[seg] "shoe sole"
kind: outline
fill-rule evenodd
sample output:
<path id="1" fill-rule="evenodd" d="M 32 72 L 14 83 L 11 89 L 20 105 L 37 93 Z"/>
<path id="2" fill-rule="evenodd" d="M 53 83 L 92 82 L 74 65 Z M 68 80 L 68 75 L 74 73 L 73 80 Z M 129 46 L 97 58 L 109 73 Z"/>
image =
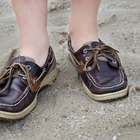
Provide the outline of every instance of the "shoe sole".
<path id="1" fill-rule="evenodd" d="M 48 85 L 50 85 L 54 82 L 57 77 L 59 72 L 57 68 L 55 68 L 51 73 L 44 78 L 41 84 L 40 88 L 37 93 L 34 100 L 32 102 L 29 106 L 22 111 L 17 113 L 13 113 L 2 111 L 0 111 L 0 119 L 5 120 L 15 120 L 23 118 L 29 114 L 35 107 L 37 104 L 37 97 L 40 90 L 44 87 Z"/>
<path id="2" fill-rule="evenodd" d="M 91 92 L 86 85 L 82 82 L 83 83 L 83 87 L 87 95 L 93 99 L 97 101 L 107 101 L 119 99 L 124 97 L 128 96 L 128 86 L 124 89 L 119 91 L 113 92 L 106 94 L 98 95 L 94 93 Z"/>
<path id="3" fill-rule="evenodd" d="M 122 90 L 110 93 L 102 94 L 103 95 L 98 95 L 94 93 L 92 93 L 89 89 L 84 83 L 85 82 L 82 82 L 84 91 L 85 91 L 88 96 L 93 99 L 97 101 L 107 101 L 119 99 L 124 97 L 128 96 L 128 86 L 124 89 Z M 71 55 L 70 53 L 69 56 L 70 60 L 77 70 L 76 66 L 75 61 L 74 61 L 72 56 Z"/>

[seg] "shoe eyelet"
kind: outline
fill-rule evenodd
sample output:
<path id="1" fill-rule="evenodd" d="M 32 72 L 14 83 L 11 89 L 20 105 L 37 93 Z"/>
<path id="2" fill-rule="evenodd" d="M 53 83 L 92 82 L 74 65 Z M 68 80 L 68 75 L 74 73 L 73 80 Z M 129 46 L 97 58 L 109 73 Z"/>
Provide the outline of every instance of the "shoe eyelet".
<path id="1" fill-rule="evenodd" d="M 87 53 L 87 49 L 84 49 L 83 52 L 84 54 Z"/>
<path id="2" fill-rule="evenodd" d="M 89 57 L 86 57 L 85 60 L 88 61 L 89 59 Z"/>
<path id="3" fill-rule="evenodd" d="M 90 65 L 88 68 L 88 71 L 91 71 L 92 69 L 92 67 Z"/>
<path id="4" fill-rule="evenodd" d="M 25 77 L 22 78 L 25 80 L 27 80 L 27 78 Z"/>
<path id="5" fill-rule="evenodd" d="M 29 65 L 27 65 L 28 70 L 31 70 L 31 66 Z"/>
<path id="6" fill-rule="evenodd" d="M 45 69 L 44 67 L 42 71 L 46 71 L 46 67 Z"/>
<path id="7" fill-rule="evenodd" d="M 112 60 L 112 63 L 116 64 L 118 62 L 116 60 Z"/>

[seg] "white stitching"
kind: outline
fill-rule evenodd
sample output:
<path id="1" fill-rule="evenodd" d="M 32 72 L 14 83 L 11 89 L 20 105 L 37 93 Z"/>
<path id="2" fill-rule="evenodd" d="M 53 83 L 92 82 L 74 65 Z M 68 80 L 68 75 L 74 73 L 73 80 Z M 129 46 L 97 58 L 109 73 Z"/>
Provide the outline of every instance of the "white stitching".
<path id="1" fill-rule="evenodd" d="M 28 92 L 20 99 L 22 100 L 20 100 L 15 104 L 9 105 L 11 104 L 0 104 L 0 106 L 7 106 L 11 107 L 16 106 L 22 102 L 24 98 L 28 95 L 29 92 Z M 28 88 L 28 86 L 25 90 L 25 93 L 26 91 Z"/>
<path id="2" fill-rule="evenodd" d="M 120 86 L 121 85 L 124 83 L 124 79 L 120 84 L 114 85 L 116 86 L 106 87 L 100 87 L 94 83 L 90 76 L 90 74 L 89 76 L 86 72 L 86 75 L 88 78 L 92 83 L 94 85 L 98 88 L 103 89 L 109 89 Z"/>
<path id="3" fill-rule="evenodd" d="M 53 58 L 52 57 L 51 62 L 48 62 L 50 66 L 52 64 L 55 59 L 54 55 Z"/>

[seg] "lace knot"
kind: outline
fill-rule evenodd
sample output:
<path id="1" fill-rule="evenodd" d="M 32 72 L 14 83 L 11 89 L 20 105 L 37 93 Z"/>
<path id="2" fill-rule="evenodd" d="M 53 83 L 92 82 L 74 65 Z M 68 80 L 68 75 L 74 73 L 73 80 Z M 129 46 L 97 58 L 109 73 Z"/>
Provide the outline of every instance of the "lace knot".
<path id="1" fill-rule="evenodd" d="M 86 51 L 91 51 L 92 53 L 91 55 L 86 62 L 83 69 L 85 71 L 91 71 L 91 70 L 96 68 L 96 66 L 99 71 L 100 69 L 99 63 L 98 60 L 99 62 L 98 58 L 100 57 L 103 57 L 107 59 L 108 60 L 114 61 L 115 60 L 117 64 L 118 62 L 119 68 L 119 69 L 124 70 L 122 66 L 121 62 L 117 53 L 118 53 L 118 51 L 109 46 L 105 45 L 102 45 L 96 48 L 86 48 Z"/>

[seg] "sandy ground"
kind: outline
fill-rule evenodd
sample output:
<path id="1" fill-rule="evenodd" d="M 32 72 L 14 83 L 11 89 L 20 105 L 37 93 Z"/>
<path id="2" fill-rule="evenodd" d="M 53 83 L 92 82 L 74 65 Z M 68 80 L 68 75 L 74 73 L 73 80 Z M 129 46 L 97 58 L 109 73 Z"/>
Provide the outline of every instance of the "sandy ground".
<path id="1" fill-rule="evenodd" d="M 102 40 L 115 48 L 120 50 L 120 56 L 125 67 L 129 80 L 130 89 L 128 98 L 113 102 L 100 103 L 89 98 L 84 92 L 80 82 L 77 77 L 77 74 L 74 68 L 67 58 L 68 53 L 66 40 L 67 36 L 68 18 L 70 14 L 69 2 L 66 0 L 50 0 L 49 11 L 49 32 L 51 39 L 51 43 L 55 51 L 58 63 L 58 68 L 60 69 L 60 73 L 55 83 L 51 87 L 44 89 L 38 97 L 38 106 L 33 110 L 29 116 L 21 120 L 8 122 L 0 121 L 0 140 L 74 140 L 139 140 L 140 134 L 140 60 L 140 8 L 140 4 L 139 0 L 103 0 L 100 8 L 99 19 L 100 36 Z M 9 0 L 0 0 L 0 56 L 0 71 L 1 71 L 10 58 L 18 52 L 14 49 L 18 47 L 18 36 L 17 27 L 14 14 L 10 5 Z"/>

